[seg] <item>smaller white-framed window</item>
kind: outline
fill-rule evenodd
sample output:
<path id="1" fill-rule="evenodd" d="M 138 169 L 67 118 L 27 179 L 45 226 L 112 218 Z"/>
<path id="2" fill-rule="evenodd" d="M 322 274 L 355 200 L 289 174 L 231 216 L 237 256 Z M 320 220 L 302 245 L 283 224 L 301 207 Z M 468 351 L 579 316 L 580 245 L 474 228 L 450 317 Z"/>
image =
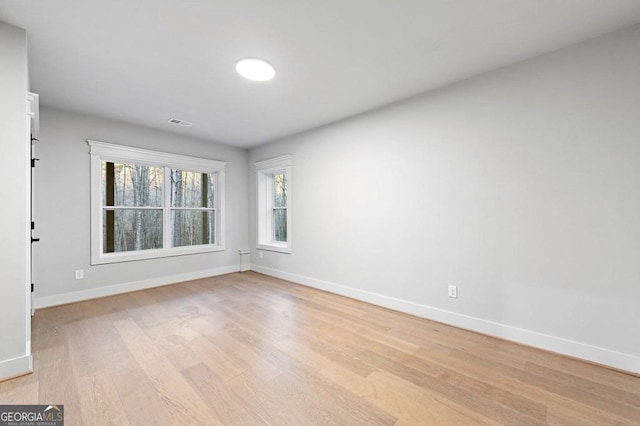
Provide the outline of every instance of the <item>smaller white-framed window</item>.
<path id="1" fill-rule="evenodd" d="M 256 248 L 284 253 L 291 253 L 292 217 L 291 205 L 292 195 L 292 160 L 290 155 L 279 157 L 254 163 L 256 170 L 257 208 L 257 241 Z"/>
<path id="2" fill-rule="evenodd" d="M 155 151 L 89 140 L 91 162 L 91 261 L 92 265 L 219 251 L 224 250 L 225 230 L 224 208 L 225 168 L 226 162 Z"/>

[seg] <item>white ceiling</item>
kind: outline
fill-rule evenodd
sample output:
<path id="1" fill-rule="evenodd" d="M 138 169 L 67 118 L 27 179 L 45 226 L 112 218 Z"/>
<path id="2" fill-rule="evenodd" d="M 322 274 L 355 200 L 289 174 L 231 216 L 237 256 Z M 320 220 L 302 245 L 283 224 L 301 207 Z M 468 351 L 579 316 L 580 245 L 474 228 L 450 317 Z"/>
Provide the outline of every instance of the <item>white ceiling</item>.
<path id="1" fill-rule="evenodd" d="M 129 122 L 242 147 L 249 147 L 370 110 L 480 73 L 640 22 L 640 0 L 201 0 L 0 0 L 0 20 L 28 30 L 31 89 L 40 94 L 42 104 Z M 276 80 L 266 83 L 249 82 L 235 73 L 237 59 L 256 56 L 266 59 L 277 68 Z M 195 123 L 190 129 L 166 123 L 170 117 Z"/>

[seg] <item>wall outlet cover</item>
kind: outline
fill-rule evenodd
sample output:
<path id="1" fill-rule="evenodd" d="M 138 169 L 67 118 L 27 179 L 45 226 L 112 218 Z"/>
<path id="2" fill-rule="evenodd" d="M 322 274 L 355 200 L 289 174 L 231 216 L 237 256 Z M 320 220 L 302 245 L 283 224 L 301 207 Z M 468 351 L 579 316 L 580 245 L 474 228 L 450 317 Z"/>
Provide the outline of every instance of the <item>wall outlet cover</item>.
<path id="1" fill-rule="evenodd" d="M 457 298 L 457 286 L 453 285 L 449 285 L 451 286 L 448 286 L 448 296 L 451 298 Z"/>

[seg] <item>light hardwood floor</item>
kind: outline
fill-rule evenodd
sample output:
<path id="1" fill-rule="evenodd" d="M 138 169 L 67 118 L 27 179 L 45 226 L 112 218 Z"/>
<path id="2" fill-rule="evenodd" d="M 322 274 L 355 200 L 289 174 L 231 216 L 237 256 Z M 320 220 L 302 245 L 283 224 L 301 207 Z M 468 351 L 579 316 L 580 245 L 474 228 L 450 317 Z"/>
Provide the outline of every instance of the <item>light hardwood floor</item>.
<path id="1" fill-rule="evenodd" d="M 0 383 L 0 404 L 65 404 L 66 425 L 178 425 L 182 424 L 279 425 L 333 424 L 364 425 L 571 424 L 575 425 L 640 424 L 640 378 L 608 369 L 392 311 L 250 272 L 211 278 L 37 311 L 33 324 L 34 374 Z"/>

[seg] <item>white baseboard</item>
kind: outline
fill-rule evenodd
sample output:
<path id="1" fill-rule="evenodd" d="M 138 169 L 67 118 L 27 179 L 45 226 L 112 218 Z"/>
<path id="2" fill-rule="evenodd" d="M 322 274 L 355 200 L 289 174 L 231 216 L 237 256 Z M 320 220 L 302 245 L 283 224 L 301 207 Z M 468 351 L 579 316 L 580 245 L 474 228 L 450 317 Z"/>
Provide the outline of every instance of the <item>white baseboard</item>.
<path id="1" fill-rule="evenodd" d="M 640 357 L 603 348 L 555 336 L 545 334 L 508 325 L 415 303 L 350 287 L 252 264 L 251 269 L 257 272 L 348 297 L 391 309 L 488 335 L 494 336 L 522 344 L 589 361 L 638 374 L 640 374 Z"/>
<path id="2" fill-rule="evenodd" d="M 22 375 L 30 373 L 33 371 L 33 363 L 31 355 L 25 355 L 16 358 L 0 361 L 0 381 L 8 379 Z"/>
<path id="3" fill-rule="evenodd" d="M 40 297 L 35 298 L 34 303 L 35 309 L 39 309 L 76 302 L 120 294 L 135 291 L 188 281 L 231 273 L 239 271 L 239 265 L 229 266 L 197 271 L 130 282 L 107 286 L 94 288 L 56 295 Z"/>

